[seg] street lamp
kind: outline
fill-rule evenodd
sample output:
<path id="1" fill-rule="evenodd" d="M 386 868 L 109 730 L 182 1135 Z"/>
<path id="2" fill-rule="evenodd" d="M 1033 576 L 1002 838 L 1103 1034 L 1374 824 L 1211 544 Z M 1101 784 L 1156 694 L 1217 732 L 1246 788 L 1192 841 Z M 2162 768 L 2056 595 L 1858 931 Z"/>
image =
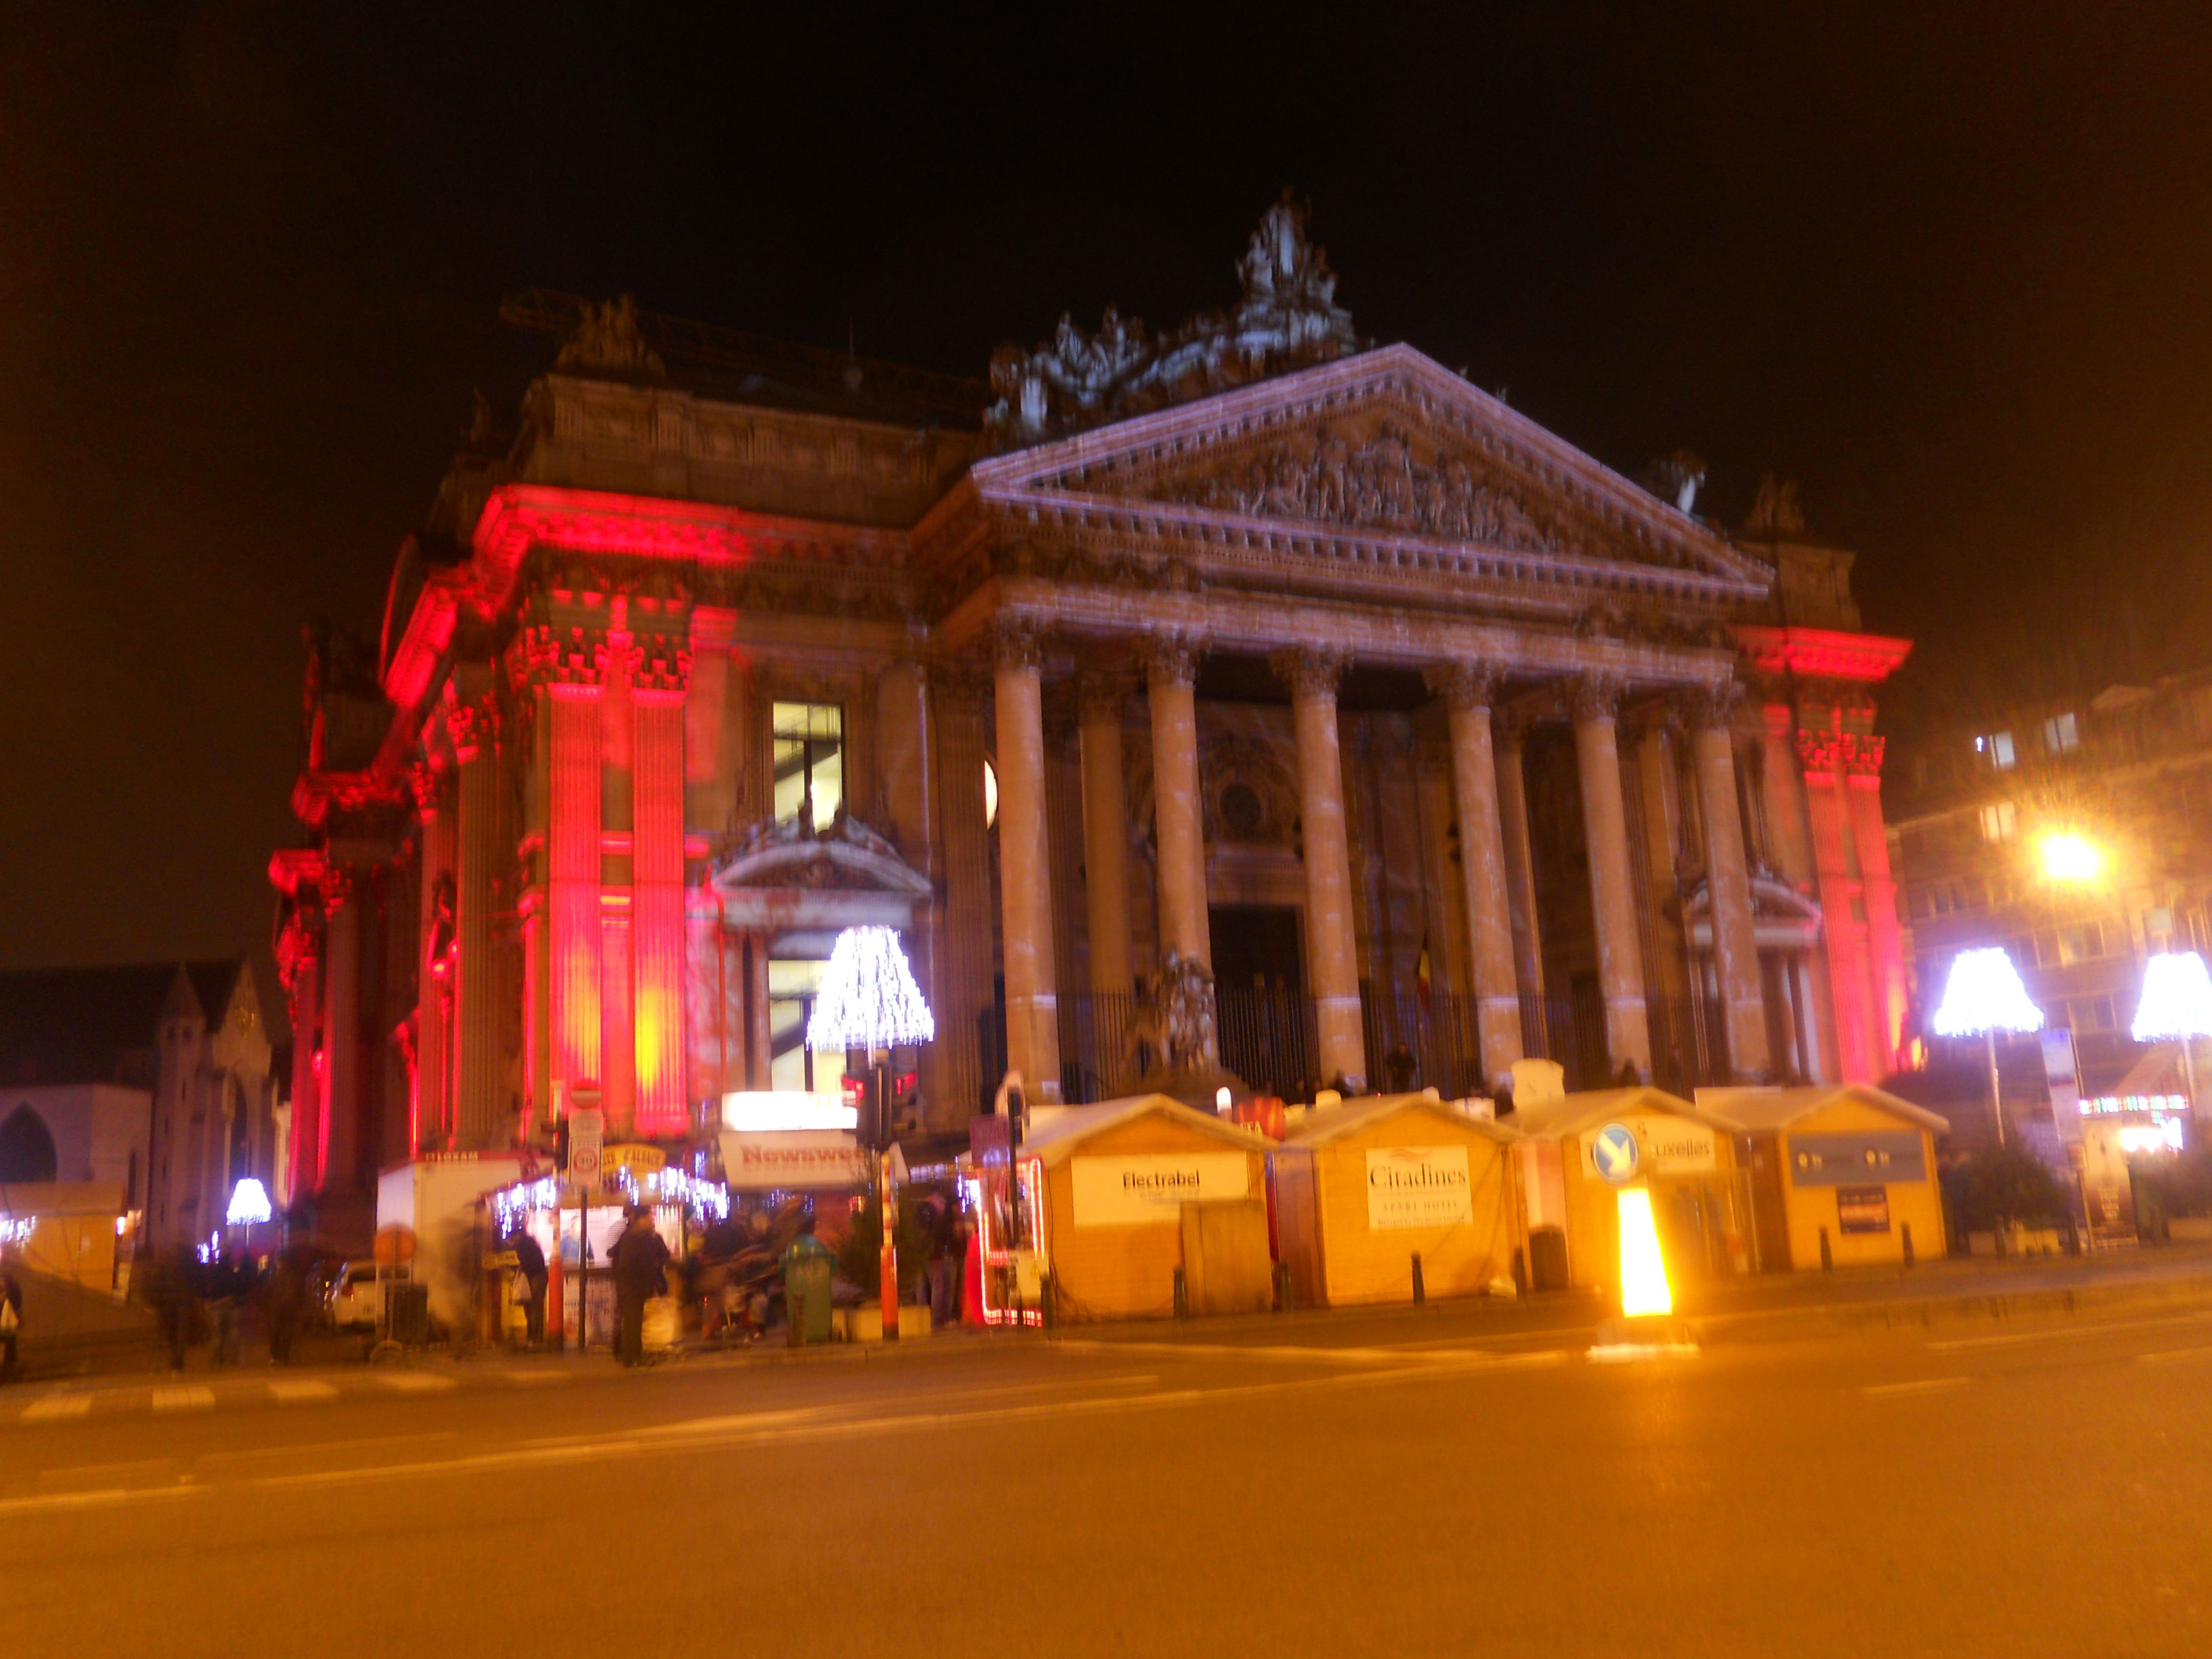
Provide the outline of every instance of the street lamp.
<path id="1" fill-rule="evenodd" d="M 2193 1070 L 2193 1041 L 2212 1033 L 2212 978 L 2201 955 L 2192 951 L 2154 954 L 2147 963 L 2141 1000 L 2132 1029 L 2134 1039 L 2143 1043 L 2177 1038 L 2180 1045 L 2185 1086 L 2193 1115 L 2197 1106 Z"/>
<path id="2" fill-rule="evenodd" d="M 2040 840 L 2039 849 L 2043 872 L 2051 880 L 2083 885 L 2095 884 L 2103 876 L 2106 862 L 2106 852 L 2097 842 L 2073 830 L 2058 830 L 2045 834 Z"/>
<path id="3" fill-rule="evenodd" d="M 2005 1143 L 1996 1043 L 1997 1031 L 2027 1032 L 2041 1029 L 2044 1016 L 2031 1000 L 2007 953 L 2000 947 L 1964 951 L 1954 960 L 1942 1004 L 1932 1020 L 1936 1034 L 1946 1036 L 1983 1035 L 1986 1038 L 1993 1114 L 1999 1146 Z"/>
<path id="4" fill-rule="evenodd" d="M 872 1070 L 878 1141 L 887 1139 L 890 1125 L 888 1091 L 890 1050 L 934 1039 L 934 1018 L 914 978 L 895 930 L 885 926 L 862 926 L 843 929 L 836 941 L 807 1028 L 807 1048 L 817 1052 L 867 1051 Z M 888 1164 L 878 1159 L 878 1176 L 882 1233 L 879 1260 L 881 1305 L 885 1340 L 897 1337 L 898 1295 L 891 1173 Z"/>

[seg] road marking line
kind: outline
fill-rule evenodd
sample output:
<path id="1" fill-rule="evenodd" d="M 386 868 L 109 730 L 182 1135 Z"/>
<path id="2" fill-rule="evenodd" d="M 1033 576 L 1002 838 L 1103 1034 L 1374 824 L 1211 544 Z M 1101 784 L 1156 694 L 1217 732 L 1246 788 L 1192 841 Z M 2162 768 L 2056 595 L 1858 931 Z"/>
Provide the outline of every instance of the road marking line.
<path id="1" fill-rule="evenodd" d="M 49 1494 L 33 1498 L 0 1500 L 0 1516 L 103 1507 L 132 1502 L 179 1498 L 198 1495 L 208 1489 L 199 1486 L 181 1485 L 158 1488 L 116 1488 L 82 1492 Z"/>
<path id="2" fill-rule="evenodd" d="M 1920 1379 L 1887 1384 L 1865 1386 L 1861 1392 L 1870 1397 L 1887 1397 L 1947 1391 L 1968 1385 L 1973 1379 L 1966 1376 Z"/>
<path id="3" fill-rule="evenodd" d="M 2212 1312 L 2201 1312 L 2124 1322 L 2112 1322 L 1929 1342 L 1926 1346 L 1930 1352 L 1945 1352 L 2015 1345 L 2046 1340 L 2057 1340 L 2183 1323 L 2199 1322 L 2212 1316 Z"/>
<path id="4" fill-rule="evenodd" d="M 410 1393 L 445 1392 L 455 1389 L 457 1385 L 454 1379 L 416 1372 L 395 1372 L 380 1375 L 378 1380 L 386 1387 L 397 1392 Z"/>
<path id="5" fill-rule="evenodd" d="M 516 1370 L 500 1373 L 511 1383 L 520 1386 L 538 1385 L 568 1382 L 576 1380 L 573 1372 Z"/>
<path id="6" fill-rule="evenodd" d="M 215 1407 L 216 1399 L 213 1389 L 202 1385 L 170 1385 L 155 1388 L 150 1394 L 150 1406 L 157 1413 L 210 1410 Z"/>
<path id="7" fill-rule="evenodd" d="M 308 1379 L 285 1379 L 270 1381 L 266 1386 L 278 1403 L 287 1405 L 325 1401 L 337 1397 L 338 1389 L 329 1382 Z"/>
<path id="8" fill-rule="evenodd" d="M 85 1417 L 89 1413 L 92 1402 L 89 1395 L 57 1395 L 40 1400 L 25 1407 L 19 1415 L 19 1421 L 26 1423 L 70 1420 Z"/>
<path id="9" fill-rule="evenodd" d="M 1286 1363 L 1313 1363 L 1362 1365 L 1400 1365 L 1425 1364 L 1450 1367 L 1475 1363 L 1503 1364 L 1557 1357 L 1561 1351 L 1506 1352 L 1475 1347 L 1413 1349 L 1370 1346 L 1310 1347 L 1289 1344 L 1246 1345 L 1056 1338 L 1051 1345 L 1054 1351 L 1086 1354 L 1129 1352 L 1208 1358 L 1239 1358 Z"/>
<path id="10" fill-rule="evenodd" d="M 2201 1346 L 2189 1349 L 2142 1353 L 2136 1356 L 2138 1362 L 2144 1364 L 2160 1364 L 2170 1361 L 2212 1358 L 2212 1346 Z"/>

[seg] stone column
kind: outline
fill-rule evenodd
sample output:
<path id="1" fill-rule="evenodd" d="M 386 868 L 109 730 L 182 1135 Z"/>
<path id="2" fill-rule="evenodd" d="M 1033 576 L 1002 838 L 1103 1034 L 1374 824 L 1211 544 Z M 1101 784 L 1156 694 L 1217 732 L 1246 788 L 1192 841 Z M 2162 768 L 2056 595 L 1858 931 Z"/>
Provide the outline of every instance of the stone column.
<path id="1" fill-rule="evenodd" d="M 448 722 L 458 763 L 457 951 L 453 971 L 454 996 L 452 1036 L 457 1046 L 453 1115 L 457 1145 L 463 1149 L 482 1149 L 507 1145 L 508 1127 L 501 1097 L 502 1070 L 497 1007 L 493 914 L 497 901 L 498 837 L 497 769 L 492 709 L 489 699 L 452 705 Z"/>
<path id="2" fill-rule="evenodd" d="M 325 919 L 324 990 L 324 1108 L 319 1156 L 319 1194 L 326 1198 L 353 1195 L 360 1183 L 361 1030 L 360 993 L 361 938 L 358 878 L 354 871 L 334 867 L 325 871 L 321 885 Z"/>
<path id="3" fill-rule="evenodd" d="M 1316 1005 L 1320 1068 L 1324 1079 L 1346 1077 L 1357 1092 L 1364 1091 L 1365 1061 L 1336 692 L 1346 660 L 1342 653 L 1315 647 L 1275 653 L 1269 664 L 1291 687 L 1297 757 L 1304 863 L 1306 880 L 1305 932 L 1310 987 Z"/>
<path id="4" fill-rule="evenodd" d="M 1139 641 L 1139 655 L 1146 677 L 1152 717 L 1161 947 L 1211 967 L 1210 926 L 1197 750 L 1194 682 L 1201 647 L 1184 635 L 1156 635 Z"/>
<path id="5" fill-rule="evenodd" d="M 1730 1066 L 1736 1082 L 1765 1082 L 1771 1068 L 1737 787 L 1730 718 L 1737 696 L 1734 685 L 1725 684 L 1695 694 L 1686 700 L 1693 745 L 1705 836 L 1705 860 L 1717 979 L 1719 985 Z"/>
<path id="6" fill-rule="evenodd" d="M 1523 1044 L 1533 1042 L 1545 1054 L 1551 1050 L 1545 1024 L 1545 981 L 1527 797 L 1522 726 L 1517 717 L 1493 714 L 1498 806 L 1518 987 L 1522 995 L 1529 999 L 1534 1017 L 1522 1020 Z"/>
<path id="7" fill-rule="evenodd" d="M 292 1201 L 301 1200 L 319 1188 L 321 1179 L 322 1123 L 325 1109 L 320 1077 L 315 1064 L 322 1010 L 321 971 L 322 944 L 299 921 L 295 912 L 289 984 L 292 1006 L 293 1077 L 289 1172 L 284 1191 Z M 143 1191 L 149 1215 L 156 1171 L 149 1160 Z"/>
<path id="8" fill-rule="evenodd" d="M 1511 1063 L 1523 1054 L 1504 832 L 1500 815 L 1491 707 L 1497 677 L 1475 663 L 1457 663 L 1429 671 L 1429 688 L 1444 698 L 1449 712 L 1455 806 L 1458 823 L 1463 894 L 1469 940 L 1470 985 L 1475 997 L 1484 1074 L 1492 1085 L 1510 1078 Z"/>
<path id="9" fill-rule="evenodd" d="M 1850 865 L 1850 830 L 1842 776 L 1850 738 L 1845 733 L 1800 729 L 1796 738 L 1806 790 L 1808 823 L 1823 916 L 1839 1080 L 1845 1083 L 1877 1082 L 1887 1068 L 1880 1060 L 1879 1018 L 1875 999 L 1864 893 Z"/>
<path id="10" fill-rule="evenodd" d="M 1133 987 L 1127 864 L 1128 830 L 1122 744 L 1122 708 L 1129 687 L 1118 675 L 1085 675 L 1079 687 L 1079 738 L 1085 830 L 1085 857 L 1091 988 L 1095 992 L 1129 995 Z"/>
<path id="11" fill-rule="evenodd" d="M 1626 1060 L 1647 1079 L 1650 1070 L 1649 1030 L 1614 720 L 1622 688 L 1618 682 L 1595 676 L 1577 680 L 1573 691 L 1574 726 L 1595 926 L 1599 975 L 1606 1012 L 1607 1054 L 1616 1071 Z"/>
<path id="12" fill-rule="evenodd" d="M 928 718 L 936 777 L 935 821 L 944 896 L 933 982 L 926 987 L 939 1022 L 939 1040 L 923 1049 L 924 1082 L 941 1127 L 955 1127 L 987 1106 L 999 1079 L 981 1077 L 979 1021 L 992 1004 L 993 932 L 989 831 L 984 814 L 988 676 L 981 665 L 957 660 L 937 662 L 930 669 Z"/>
<path id="13" fill-rule="evenodd" d="M 1008 1065 L 1019 1072 L 1032 1097 L 1053 1103 L 1059 1099 L 1058 1012 L 1055 989 L 1045 799 L 1040 641 L 1036 628 L 1016 618 L 1003 618 L 993 632 L 998 763 L 998 829 L 1000 836 L 1002 964 L 1006 1001 Z"/>

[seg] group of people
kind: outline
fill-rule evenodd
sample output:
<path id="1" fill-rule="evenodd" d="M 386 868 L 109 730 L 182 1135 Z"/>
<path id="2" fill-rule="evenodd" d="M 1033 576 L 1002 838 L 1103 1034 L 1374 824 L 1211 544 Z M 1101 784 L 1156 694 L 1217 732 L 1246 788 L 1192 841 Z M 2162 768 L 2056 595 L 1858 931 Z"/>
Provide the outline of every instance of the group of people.
<path id="1" fill-rule="evenodd" d="M 258 1257 L 227 1253 L 202 1257 L 190 1246 L 179 1245 L 142 1261 L 133 1271 L 132 1295 L 153 1310 L 168 1349 L 172 1370 L 183 1370 L 189 1349 L 205 1331 L 214 1365 L 236 1364 L 240 1358 L 242 1318 L 249 1308 L 258 1308 L 264 1328 L 270 1361 L 280 1365 L 291 1363 L 295 1339 L 311 1301 L 309 1265 L 301 1250 L 289 1249 Z"/>

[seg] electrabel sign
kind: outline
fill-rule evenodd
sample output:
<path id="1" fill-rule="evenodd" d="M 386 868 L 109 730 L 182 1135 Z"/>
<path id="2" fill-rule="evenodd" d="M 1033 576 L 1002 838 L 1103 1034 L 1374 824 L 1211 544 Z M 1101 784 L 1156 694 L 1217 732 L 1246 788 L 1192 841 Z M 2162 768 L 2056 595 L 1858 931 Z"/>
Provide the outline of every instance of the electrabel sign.
<path id="1" fill-rule="evenodd" d="M 1075 1226 L 1141 1224 L 1178 1221 L 1183 1203 L 1244 1200 L 1249 1195 L 1250 1168 L 1246 1152 L 1231 1152 L 1073 1158 L 1071 1164 Z"/>

